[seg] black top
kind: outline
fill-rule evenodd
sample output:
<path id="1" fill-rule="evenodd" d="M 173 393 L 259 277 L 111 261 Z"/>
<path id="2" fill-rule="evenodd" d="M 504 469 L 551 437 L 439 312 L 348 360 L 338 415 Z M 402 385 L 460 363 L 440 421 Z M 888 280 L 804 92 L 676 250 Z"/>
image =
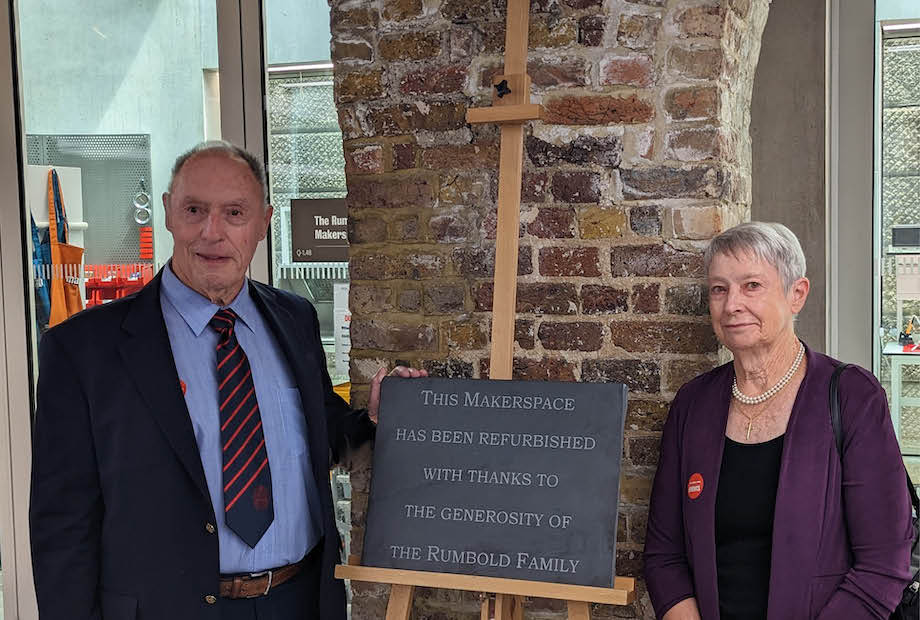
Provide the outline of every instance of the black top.
<path id="1" fill-rule="evenodd" d="M 784 437 L 780 436 L 767 442 L 755 444 L 741 444 L 726 437 L 717 491 L 715 528 L 717 573 L 721 620 L 750 620 L 766 618 L 771 564 L 772 537 L 775 503 Z"/>

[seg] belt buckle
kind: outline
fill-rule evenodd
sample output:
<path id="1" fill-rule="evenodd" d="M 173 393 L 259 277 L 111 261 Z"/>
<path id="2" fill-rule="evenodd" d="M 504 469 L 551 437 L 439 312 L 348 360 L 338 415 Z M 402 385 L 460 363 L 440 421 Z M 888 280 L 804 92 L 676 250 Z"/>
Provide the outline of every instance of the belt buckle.
<path id="1" fill-rule="evenodd" d="M 254 594 L 246 597 L 247 598 L 255 598 L 267 595 L 271 587 L 273 578 L 273 570 L 266 570 L 264 571 L 256 572 L 249 575 L 250 580 L 259 578 L 268 575 L 268 581 L 265 589 L 263 593 L 258 594 Z"/>

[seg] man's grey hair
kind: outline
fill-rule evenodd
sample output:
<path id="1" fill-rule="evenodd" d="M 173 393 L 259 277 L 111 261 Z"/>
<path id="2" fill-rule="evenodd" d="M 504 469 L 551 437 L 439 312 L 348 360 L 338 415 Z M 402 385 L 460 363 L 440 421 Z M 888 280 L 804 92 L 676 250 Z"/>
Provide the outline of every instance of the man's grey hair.
<path id="1" fill-rule="evenodd" d="M 195 156 L 203 154 L 216 154 L 241 160 L 247 164 L 261 188 L 263 197 L 263 205 L 268 203 L 268 192 L 264 167 L 259 159 L 248 151 L 227 141 L 219 140 L 214 140 L 200 143 L 179 156 L 172 167 L 168 190 L 172 194 L 177 177 L 188 160 Z"/>
<path id="2" fill-rule="evenodd" d="M 740 253 L 748 253 L 775 267 L 780 275 L 785 291 L 789 291 L 794 282 L 806 275 L 806 261 L 799 239 L 786 226 L 776 223 L 752 221 L 743 223 L 721 233 L 711 241 L 704 255 L 704 267 L 707 278 L 713 257 L 719 254 L 736 256 Z"/>

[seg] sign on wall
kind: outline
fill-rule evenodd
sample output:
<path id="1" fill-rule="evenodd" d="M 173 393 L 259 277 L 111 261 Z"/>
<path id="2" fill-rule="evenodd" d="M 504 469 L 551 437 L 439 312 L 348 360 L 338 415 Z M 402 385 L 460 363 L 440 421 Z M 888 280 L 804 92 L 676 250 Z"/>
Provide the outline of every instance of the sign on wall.
<path id="1" fill-rule="evenodd" d="M 363 561 L 366 566 L 467 574 L 605 587 L 613 586 L 621 457 L 626 406 L 626 387 L 617 383 L 599 384 L 474 380 L 385 378 L 382 388 Z"/>
<path id="2" fill-rule="evenodd" d="M 348 262 L 347 222 L 347 211 L 344 199 L 292 199 L 291 204 L 291 232 L 292 262 Z"/>

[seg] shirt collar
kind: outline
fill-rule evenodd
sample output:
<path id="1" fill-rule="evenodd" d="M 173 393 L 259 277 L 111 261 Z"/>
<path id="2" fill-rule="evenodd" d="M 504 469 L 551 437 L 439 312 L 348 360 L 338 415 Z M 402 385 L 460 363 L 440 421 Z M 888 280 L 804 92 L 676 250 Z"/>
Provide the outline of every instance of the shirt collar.
<path id="1" fill-rule="evenodd" d="M 171 268 L 171 263 L 167 263 L 163 270 L 161 289 L 163 293 L 192 331 L 196 337 L 200 336 L 213 316 L 221 307 L 213 303 L 199 293 L 190 288 L 177 277 Z M 227 307 L 233 310 L 245 326 L 251 330 L 253 329 L 257 309 L 250 293 L 247 279 L 237 296 Z"/>

